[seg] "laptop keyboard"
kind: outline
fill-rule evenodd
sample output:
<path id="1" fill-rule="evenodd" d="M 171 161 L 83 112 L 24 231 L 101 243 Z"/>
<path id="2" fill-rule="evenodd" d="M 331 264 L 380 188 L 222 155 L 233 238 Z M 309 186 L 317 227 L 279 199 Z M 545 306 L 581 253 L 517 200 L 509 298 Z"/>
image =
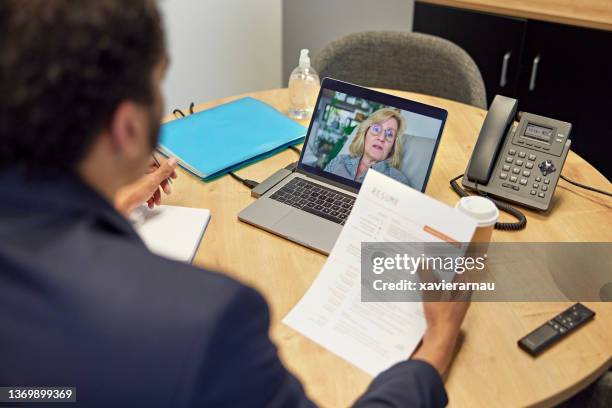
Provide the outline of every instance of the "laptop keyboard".
<path id="1" fill-rule="evenodd" d="M 351 196 L 309 181 L 296 177 L 290 181 L 274 193 L 270 198 L 342 225 L 344 224 L 354 204 L 355 198 Z"/>

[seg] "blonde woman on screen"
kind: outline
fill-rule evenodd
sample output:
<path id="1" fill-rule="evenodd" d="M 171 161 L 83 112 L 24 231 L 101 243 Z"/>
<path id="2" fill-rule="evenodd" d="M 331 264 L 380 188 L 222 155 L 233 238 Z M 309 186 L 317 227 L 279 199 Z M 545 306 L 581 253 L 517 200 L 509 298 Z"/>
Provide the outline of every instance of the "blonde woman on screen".
<path id="1" fill-rule="evenodd" d="M 329 162 L 324 170 L 342 177 L 362 183 L 369 167 L 405 184 L 409 185 L 408 179 L 400 170 L 402 163 L 403 149 L 401 137 L 406 127 L 406 121 L 399 110 L 391 108 L 383 108 L 376 111 L 361 123 L 352 142 L 349 147 L 349 154 L 339 155 Z"/>

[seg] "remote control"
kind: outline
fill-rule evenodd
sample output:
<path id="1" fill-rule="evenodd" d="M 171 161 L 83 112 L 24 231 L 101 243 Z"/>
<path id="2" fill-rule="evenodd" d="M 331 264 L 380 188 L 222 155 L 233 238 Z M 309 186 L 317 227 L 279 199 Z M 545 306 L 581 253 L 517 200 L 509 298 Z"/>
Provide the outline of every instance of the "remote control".
<path id="1" fill-rule="evenodd" d="M 519 347 L 533 356 L 537 355 L 554 343 L 558 341 L 594 317 L 596 313 L 579 303 L 577 303 L 533 331 L 518 341 Z"/>

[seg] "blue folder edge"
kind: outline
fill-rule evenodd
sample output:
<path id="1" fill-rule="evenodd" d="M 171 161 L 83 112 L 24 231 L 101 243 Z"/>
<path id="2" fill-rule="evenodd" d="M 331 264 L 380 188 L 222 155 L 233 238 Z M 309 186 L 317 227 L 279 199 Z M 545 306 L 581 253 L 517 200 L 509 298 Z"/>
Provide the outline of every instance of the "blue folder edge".
<path id="1" fill-rule="evenodd" d="M 286 143 L 276 146 L 270 150 L 262 152 L 253 156 L 246 157 L 232 165 L 227 167 L 221 168 L 217 171 L 207 174 L 202 172 L 183 159 L 169 148 L 160 143 L 157 147 L 157 150 L 166 157 L 177 157 L 179 166 L 198 177 L 204 181 L 212 181 L 232 171 L 240 169 L 260 160 L 270 157 L 281 151 L 286 149 L 291 146 L 303 143 L 306 133 L 294 137 Z M 276 112 L 281 115 L 275 108 L 254 98 L 248 97 L 244 97 L 227 103 L 229 104 L 249 99 L 258 102 L 271 110 Z M 211 110 L 222 108 L 224 104 L 209 109 Z"/>
<path id="2" fill-rule="evenodd" d="M 157 145 L 157 150 L 166 157 L 177 157 L 179 166 L 207 182 L 212 181 L 230 172 L 244 168 L 253 163 L 270 157 L 286 149 L 291 146 L 301 144 L 304 140 L 305 136 L 302 136 L 297 139 L 293 140 L 267 152 L 262 153 L 217 172 L 204 177 L 200 172 L 185 162 L 184 162 L 170 150 L 161 145 Z"/>

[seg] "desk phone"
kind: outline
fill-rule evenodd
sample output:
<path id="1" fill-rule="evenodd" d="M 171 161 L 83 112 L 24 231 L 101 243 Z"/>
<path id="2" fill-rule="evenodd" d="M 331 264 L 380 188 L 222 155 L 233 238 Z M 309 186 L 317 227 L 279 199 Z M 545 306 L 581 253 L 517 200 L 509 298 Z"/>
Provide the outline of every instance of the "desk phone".
<path id="1" fill-rule="evenodd" d="M 545 211 L 549 209 L 552 197 L 571 144 L 569 137 L 571 127 L 570 123 L 523 112 L 518 123 L 514 121 L 516 115 L 518 100 L 498 95 L 494 99 L 485 120 L 463 178 L 462 183 L 464 187 L 498 198 L 534 209 Z"/>

